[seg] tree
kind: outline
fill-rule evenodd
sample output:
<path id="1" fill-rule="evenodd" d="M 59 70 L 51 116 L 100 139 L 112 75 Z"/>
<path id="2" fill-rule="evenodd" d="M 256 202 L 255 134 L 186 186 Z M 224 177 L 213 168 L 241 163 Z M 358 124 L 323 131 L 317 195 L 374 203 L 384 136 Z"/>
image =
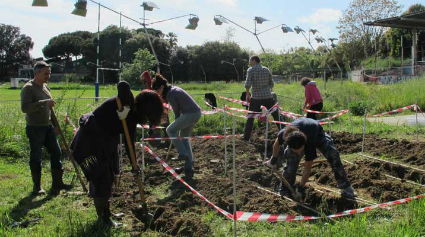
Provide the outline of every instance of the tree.
<path id="1" fill-rule="evenodd" d="M 29 52 L 33 47 L 34 43 L 30 37 L 20 33 L 20 28 L 10 25 L 0 24 L 0 77 L 8 76 L 10 68 L 14 66 L 17 68 L 19 63 L 24 64 L 30 62 L 31 57 Z"/>
<path id="2" fill-rule="evenodd" d="M 143 71 L 151 69 L 155 64 L 155 59 L 153 55 L 146 49 L 139 49 L 135 54 L 135 58 L 132 63 L 125 63 L 122 72 L 121 77 L 122 75 L 122 79 L 130 83 L 133 87 L 139 88 L 143 85 L 142 84 L 140 80 L 140 75 Z"/>
<path id="3" fill-rule="evenodd" d="M 365 26 L 363 23 L 396 16 L 400 14 L 401 6 L 399 6 L 395 0 L 353 0 L 348 8 L 344 11 L 342 16 L 339 20 L 339 24 L 337 28 L 339 29 L 341 43 L 349 43 L 353 41 L 360 41 L 363 46 L 363 58 L 367 57 L 373 51 L 374 43 L 380 40 L 384 31 L 384 27 L 375 27 Z M 349 51 L 349 53 L 355 54 L 355 51 Z"/>
<path id="4" fill-rule="evenodd" d="M 211 41 L 212 42 L 207 42 L 200 46 L 187 46 L 190 63 L 190 73 L 189 71 L 190 79 L 195 80 L 204 81 L 204 74 L 202 68 L 203 68 L 207 76 L 207 81 L 222 80 L 228 81 L 233 80 L 237 80 L 236 72 L 232 65 L 226 63 L 222 64 L 221 61 L 224 60 L 233 63 L 233 58 L 246 59 L 249 57 L 248 53 L 240 48 L 238 44 L 233 42 L 229 42 Z M 238 68 L 239 75 L 242 75 L 242 68 Z"/>
<path id="5" fill-rule="evenodd" d="M 169 32 L 166 36 L 167 40 L 170 45 L 171 48 L 175 48 L 177 46 L 178 38 L 177 40 L 177 35 L 175 33 L 171 32 Z"/>
<path id="6" fill-rule="evenodd" d="M 145 33 L 141 32 L 134 35 L 126 41 L 125 41 L 123 49 L 123 53 L 122 57 L 124 62 L 130 62 L 133 60 L 135 53 L 140 49 L 148 49 L 152 53 L 150 45 L 147 37 Z M 165 64 L 169 60 L 171 53 L 171 48 L 168 42 L 165 40 L 157 37 L 151 36 L 152 44 L 159 61 Z"/>
<path id="7" fill-rule="evenodd" d="M 71 57 L 75 57 L 84 55 L 88 53 L 95 50 L 93 42 L 94 36 L 92 33 L 85 31 L 77 31 L 70 33 L 64 33 L 54 37 L 50 39 L 47 45 L 42 50 L 45 57 L 50 58 L 58 58 L 56 57 L 68 59 Z"/>

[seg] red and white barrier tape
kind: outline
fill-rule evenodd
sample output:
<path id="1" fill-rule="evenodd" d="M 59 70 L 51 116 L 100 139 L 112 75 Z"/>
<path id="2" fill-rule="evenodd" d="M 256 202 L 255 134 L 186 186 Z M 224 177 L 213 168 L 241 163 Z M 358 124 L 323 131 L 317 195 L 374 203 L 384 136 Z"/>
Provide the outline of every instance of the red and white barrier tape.
<path id="1" fill-rule="evenodd" d="M 264 213 L 236 211 L 235 216 L 236 220 L 238 221 L 259 222 L 270 222 L 287 221 L 308 220 L 312 220 L 319 219 L 319 217 L 311 216 L 294 216 L 282 214 L 268 214 Z"/>
<path id="2" fill-rule="evenodd" d="M 226 135 L 228 136 L 220 135 L 212 135 L 208 136 L 204 136 L 186 137 L 173 137 L 155 138 L 145 138 L 140 140 L 140 141 L 144 140 L 143 141 L 163 140 L 186 140 L 207 139 L 215 139 L 228 137 L 232 137 L 234 135 Z M 236 134 L 235 137 L 240 137 L 243 135 L 241 134 Z"/>
<path id="3" fill-rule="evenodd" d="M 337 114 L 330 117 L 325 118 L 318 120 L 321 121 L 331 120 L 333 119 L 347 113 L 348 112 L 350 111 L 347 109 L 345 110 L 344 110 Z"/>
<path id="4" fill-rule="evenodd" d="M 160 164 L 178 180 L 191 190 L 196 195 L 213 207 L 222 214 L 231 219 L 235 218 L 238 221 L 261 222 L 293 221 L 298 220 L 313 220 L 318 219 L 321 217 L 309 216 L 293 216 L 281 214 L 273 214 L 246 212 L 240 211 L 236 211 L 235 216 L 220 208 L 214 204 L 193 188 L 182 179 L 180 175 L 177 174 L 173 168 L 172 168 L 155 154 L 153 152 L 149 147 L 140 145 L 145 151 L 152 155 Z M 351 215 L 368 212 L 368 211 L 382 207 L 397 205 L 409 202 L 413 200 L 423 198 L 425 194 L 421 194 L 415 196 L 397 200 L 379 204 L 377 204 L 366 207 L 350 210 L 348 210 L 334 214 L 328 215 L 327 218 L 334 218 Z"/>
<path id="5" fill-rule="evenodd" d="M 274 123 L 288 125 L 292 124 L 290 122 L 276 121 L 273 120 L 269 122 Z M 318 121 L 320 125 L 328 124 L 330 123 L 334 123 L 332 122 L 328 122 Z"/>
<path id="6" fill-rule="evenodd" d="M 424 113 L 418 105 L 416 105 L 419 110 L 425 119 L 425 114 Z"/>
<path id="7" fill-rule="evenodd" d="M 236 211 L 235 216 L 236 221 L 260 222 L 270 222 L 285 221 L 308 220 L 313 220 L 318 219 L 321 217 L 311 216 L 293 216 L 282 214 L 276 214 L 256 213 L 250 212 Z M 367 212 L 374 209 L 395 205 L 406 203 L 416 199 L 424 198 L 425 194 L 421 194 L 419 195 L 389 202 L 378 204 L 373 205 L 366 207 L 350 210 L 348 210 L 334 214 L 328 215 L 327 218 L 334 218 L 363 213 Z"/>
<path id="8" fill-rule="evenodd" d="M 332 112 L 314 111 L 316 110 L 314 110 L 304 109 L 304 111 L 309 113 L 324 114 L 335 114 L 345 111 L 345 110 L 338 111 Z"/>
<path id="9" fill-rule="evenodd" d="M 415 196 L 397 200 L 379 204 L 377 204 L 362 208 L 350 210 L 345 211 L 330 215 L 328 215 L 329 218 L 333 218 L 362 213 L 378 208 L 383 207 L 391 206 L 409 202 L 413 200 L 423 198 L 425 195 L 425 194 L 421 194 L 416 196 Z"/>
<path id="10" fill-rule="evenodd" d="M 173 168 L 172 168 L 155 154 L 153 152 L 149 147 L 145 146 L 143 147 L 141 144 L 142 149 L 144 148 L 146 152 L 147 152 L 153 156 L 162 166 L 178 180 L 191 190 L 192 192 L 210 205 L 222 214 L 229 218 L 229 219 L 233 219 L 233 214 L 227 212 L 214 204 L 193 188 L 182 179 L 180 175 L 177 174 Z"/>
<path id="11" fill-rule="evenodd" d="M 286 117 L 293 118 L 291 119 L 296 119 L 300 117 L 303 117 L 303 115 L 296 114 L 291 112 L 287 112 L 280 110 L 280 114 Z M 281 106 L 280 108 L 282 109 Z"/>
<path id="12" fill-rule="evenodd" d="M 410 109 L 414 107 L 416 107 L 414 103 L 413 105 L 406 106 L 404 107 L 389 111 L 384 113 L 368 116 L 369 117 L 379 117 L 384 115 L 391 114 L 403 111 L 404 110 Z"/>
<path id="13" fill-rule="evenodd" d="M 149 125 L 143 125 L 137 124 L 137 128 L 141 129 L 139 128 L 150 129 L 164 129 L 167 127 L 159 126 L 155 126 L 151 128 Z"/>
<path id="14" fill-rule="evenodd" d="M 207 115 L 215 114 L 219 112 L 219 111 L 216 110 L 212 111 L 206 111 L 202 110 L 201 113 Z M 163 102 L 163 106 L 168 109 L 171 110 L 172 110 L 172 109 L 171 105 L 164 103 Z"/>
<path id="15" fill-rule="evenodd" d="M 290 118 L 295 119 L 299 117 L 303 117 L 303 115 L 298 114 L 290 112 L 283 111 L 283 109 L 280 105 L 279 108 L 281 111 L 280 110 L 280 114 Z M 235 99 L 228 98 L 226 97 L 222 97 L 220 96 L 219 98 L 223 99 L 236 103 L 246 106 L 249 106 L 250 102 L 249 104 L 248 102 Z M 240 111 L 238 112 L 245 112 L 249 110 L 241 110 L 233 108 L 233 109 L 230 110 Z"/>
<path id="16" fill-rule="evenodd" d="M 77 131 L 77 127 L 72 122 L 69 117 L 67 113 L 63 114 L 64 113 L 58 113 L 64 116 L 65 120 L 66 121 L 70 123 L 73 128 L 73 133 L 75 134 Z"/>
<path id="17" fill-rule="evenodd" d="M 219 96 L 219 98 L 230 101 L 236 103 L 240 104 L 244 106 L 248 106 L 251 104 L 248 102 L 239 100 L 225 97 Z"/>
<path id="18" fill-rule="evenodd" d="M 225 110 L 226 109 L 230 110 L 244 113 L 247 113 L 258 114 L 263 112 L 256 112 L 243 109 L 234 108 L 227 106 L 225 106 Z"/>

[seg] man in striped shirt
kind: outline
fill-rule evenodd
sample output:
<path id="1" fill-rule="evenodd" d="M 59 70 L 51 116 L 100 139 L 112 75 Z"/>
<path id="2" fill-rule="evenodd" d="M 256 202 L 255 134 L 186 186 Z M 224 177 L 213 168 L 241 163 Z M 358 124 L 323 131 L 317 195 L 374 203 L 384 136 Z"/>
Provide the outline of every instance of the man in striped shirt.
<path id="1" fill-rule="evenodd" d="M 274 84 L 272 80 L 272 75 L 269 69 L 265 67 L 260 64 L 260 58 L 257 56 L 252 56 L 249 61 L 250 67 L 247 71 L 247 75 L 245 83 L 246 93 L 246 101 L 250 102 L 249 109 L 251 111 L 257 112 L 261 112 L 261 107 L 262 105 L 269 109 L 277 102 L 273 98 L 271 90 L 273 88 Z M 244 140 L 249 141 L 251 135 L 253 124 L 253 118 L 248 118 L 245 125 Z M 279 121 L 279 115 L 278 110 L 272 113 L 274 120 Z M 252 87 L 252 95 L 249 93 Z M 278 129 L 281 127 L 277 123 Z"/>

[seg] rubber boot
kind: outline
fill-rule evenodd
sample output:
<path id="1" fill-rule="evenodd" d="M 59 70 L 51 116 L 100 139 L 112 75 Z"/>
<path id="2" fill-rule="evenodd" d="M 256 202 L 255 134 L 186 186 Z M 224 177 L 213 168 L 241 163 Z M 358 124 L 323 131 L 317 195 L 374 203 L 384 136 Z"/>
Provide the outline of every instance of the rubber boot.
<path id="1" fill-rule="evenodd" d="M 41 175 L 42 177 L 41 171 L 37 172 L 35 172 L 31 171 L 31 173 L 33 184 L 33 188 L 32 195 L 38 196 L 36 195 L 42 195 L 46 194 L 42 187 L 41 186 Z"/>
<path id="2" fill-rule="evenodd" d="M 52 179 L 52 194 L 57 195 L 60 193 L 60 190 L 68 190 L 72 189 L 72 185 L 68 185 L 63 183 L 63 174 L 64 172 L 62 168 L 58 169 L 51 169 Z"/>
<path id="3" fill-rule="evenodd" d="M 94 203 L 97 215 L 98 215 L 98 223 L 102 225 L 111 228 L 117 228 L 121 226 L 122 224 L 114 221 L 110 218 L 112 214 L 111 215 L 109 204 L 109 200 L 106 198 L 94 198 Z"/>

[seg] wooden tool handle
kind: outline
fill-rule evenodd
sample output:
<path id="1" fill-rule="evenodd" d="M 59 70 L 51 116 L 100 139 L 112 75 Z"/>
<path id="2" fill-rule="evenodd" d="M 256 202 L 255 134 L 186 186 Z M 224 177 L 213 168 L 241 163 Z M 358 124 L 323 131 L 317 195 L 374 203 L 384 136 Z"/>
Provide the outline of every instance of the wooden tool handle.
<path id="1" fill-rule="evenodd" d="M 130 157 L 133 169 L 137 172 L 136 175 L 136 179 L 138 186 L 141 199 L 143 205 L 147 204 L 146 203 L 146 202 L 143 183 L 140 176 L 138 165 L 136 159 L 135 153 L 133 147 L 131 143 L 131 139 L 129 133 L 127 124 L 125 118 L 121 120 L 123 127 L 124 133 L 127 141 L 127 145 L 130 153 Z M 122 105 L 121 101 L 119 97 L 116 97 L 119 112 L 120 111 L 122 111 Z"/>
<path id="2" fill-rule="evenodd" d="M 59 137 L 60 135 L 61 139 L 69 154 L 69 158 L 73 166 L 77 176 L 81 184 L 84 191 L 85 192 L 89 191 L 88 190 L 84 181 L 81 176 L 80 169 L 79 171 L 78 166 L 72 155 L 72 152 L 69 147 L 67 141 L 64 136 L 62 129 L 61 129 L 54 110 L 55 109 L 51 108 L 51 118 L 55 128 L 57 128 L 59 132 Z"/>

